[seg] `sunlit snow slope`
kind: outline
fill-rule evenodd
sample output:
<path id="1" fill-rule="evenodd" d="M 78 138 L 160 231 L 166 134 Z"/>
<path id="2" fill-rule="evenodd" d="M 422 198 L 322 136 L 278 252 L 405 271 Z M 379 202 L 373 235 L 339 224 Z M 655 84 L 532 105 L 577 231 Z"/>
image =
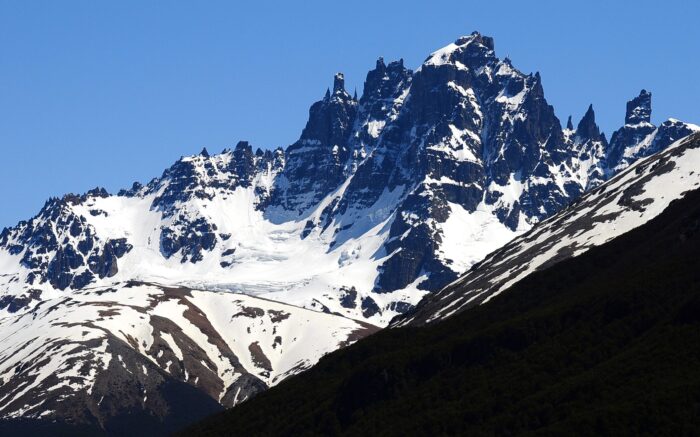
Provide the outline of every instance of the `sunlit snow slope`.
<path id="1" fill-rule="evenodd" d="M 225 406 L 232 406 L 294 374 L 311 366 L 323 355 L 376 330 L 370 325 L 333 315 L 312 311 L 236 293 L 204 291 L 133 282 L 109 288 L 90 288 L 42 301 L 29 311 L 0 319 L 0 417 L 60 419 L 79 423 L 106 422 L 117 412 L 133 408 L 152 411 L 156 416 L 169 414 L 169 396 L 163 385 L 172 380 L 187 383 Z"/>

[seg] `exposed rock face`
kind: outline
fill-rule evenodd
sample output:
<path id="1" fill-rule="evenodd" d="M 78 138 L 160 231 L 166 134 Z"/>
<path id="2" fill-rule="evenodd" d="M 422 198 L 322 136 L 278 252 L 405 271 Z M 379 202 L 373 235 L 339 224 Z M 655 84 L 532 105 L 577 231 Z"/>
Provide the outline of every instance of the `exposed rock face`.
<path id="1" fill-rule="evenodd" d="M 595 120 L 595 113 L 591 104 L 574 131 L 570 116 L 567 128 L 564 132 L 565 141 L 569 146 L 571 153 L 565 164 L 577 178 L 586 191 L 604 182 L 606 178 L 605 168 L 608 143 L 604 134 L 600 130 Z"/>
<path id="2" fill-rule="evenodd" d="M 27 270 L 26 281 L 27 285 L 48 283 L 53 287 L 60 290 L 71 288 L 79 289 L 90 283 L 95 277 L 104 278 L 114 277 L 118 270 L 117 259 L 122 257 L 131 250 L 132 246 L 124 239 L 103 239 L 96 237 L 94 230 L 85 217 L 74 213 L 70 206 L 83 201 L 77 196 L 67 195 L 61 199 L 55 198 L 48 200 L 38 215 L 29 221 L 20 222 L 13 230 L 5 229 L 0 236 L 0 245 L 4 246 L 10 255 L 21 255 L 20 265 Z M 86 196 L 102 197 L 103 191 L 93 191 Z"/>
<path id="3" fill-rule="evenodd" d="M 651 124 L 651 94 L 645 90 L 627 104 L 626 124 L 613 134 L 610 144 L 597 125 L 592 104 L 575 127 L 570 117 L 564 130 L 546 99 L 540 75 L 520 73 L 508 59 L 497 58 L 493 39 L 475 32 L 431 54 L 415 72 L 406 68 L 402 60 L 386 63 L 381 57 L 367 76 L 360 100 L 345 91 L 344 76 L 339 72 L 323 98 L 310 107 L 309 119 L 298 140 L 286 149 L 256 150 L 245 140 L 217 155 L 206 151 L 180 160 L 145 186 L 138 183 L 112 197 L 103 188 L 50 201 L 36 218 L 0 233 L 0 246 L 10 257 L 19 257 L 19 270 L 4 276 L 18 302 L 29 301 L 29 291 L 43 284 L 59 291 L 139 278 L 177 278 L 181 281 L 237 290 L 261 290 L 273 297 L 307 307 L 385 323 L 400 309 L 413 306 L 425 292 L 439 290 L 491 251 L 556 212 L 640 158 L 653 154 L 699 128 L 671 119 L 657 128 Z M 368 311 L 360 303 L 368 296 L 380 309 Z M 352 306 L 342 291 L 354 287 L 356 294 Z M 300 255 L 315 261 L 299 266 L 293 261 Z M 264 269 L 253 275 L 250 265 L 265 265 Z M 303 256 L 292 248 L 303 245 Z M 303 289 L 317 293 L 291 293 Z"/>
<path id="4" fill-rule="evenodd" d="M 649 221 L 665 210 L 670 203 L 696 189 L 700 183 L 700 174 L 697 170 L 697 164 L 700 160 L 700 132 L 674 143 L 671 147 L 633 165 L 611 180 L 585 194 L 575 204 L 502 247 L 477 264 L 459 280 L 437 293 L 428 296 L 414 309 L 394 320 L 392 326 L 422 325 L 441 320 L 486 302 L 533 272 L 541 271 L 559 262 L 580 254 L 595 246 L 601 245 Z"/>
<path id="5" fill-rule="evenodd" d="M 677 140 L 687 136 L 699 130 L 698 126 L 687 124 L 671 118 L 658 127 L 651 123 L 651 93 L 643 89 L 638 96 L 627 103 L 625 119 L 625 126 L 613 133 L 606 159 L 607 175 L 611 177 L 629 166 L 637 160 L 651 155 L 664 149 Z"/>
<path id="6" fill-rule="evenodd" d="M 195 263 L 203 260 L 203 253 L 212 250 L 223 237 L 217 235 L 217 226 L 201 214 L 191 203 L 214 200 L 218 196 L 232 193 L 239 187 L 246 188 L 253 187 L 257 197 L 255 207 L 262 207 L 270 200 L 270 180 L 284 168 L 283 152 L 279 149 L 273 152 L 269 151 L 263 152 L 259 149 L 254 154 L 249 143 L 241 140 L 233 151 L 225 150 L 222 154 L 211 157 L 205 149 L 200 155 L 181 159 L 163 173 L 163 177 L 154 180 L 138 192 L 126 194 L 133 196 L 154 195 L 151 208 L 162 212 L 164 218 L 160 236 L 160 251 L 166 259 L 178 254 L 182 263 L 189 262 Z"/>
<path id="7" fill-rule="evenodd" d="M 630 125 L 637 125 L 647 123 L 651 123 L 651 93 L 643 89 L 637 97 L 627 102 L 625 120 L 625 124 Z"/>
<path id="8" fill-rule="evenodd" d="M 626 124 L 608 141 L 597 125 L 592 105 L 575 127 L 570 117 L 564 130 L 546 98 L 540 73 L 523 74 L 507 59 L 497 58 L 493 39 L 475 32 L 431 54 L 415 72 L 406 68 L 402 60 L 385 63 L 381 57 L 367 75 L 362 97 L 349 95 L 340 72 L 323 98 L 311 106 L 308 121 L 298 140 L 285 149 L 256 150 L 246 141 L 215 155 L 204 148 L 200 154 L 179 159 L 158 178 L 112 195 L 101 189 L 48 201 L 36 217 L 0 232 L 0 323 L 0 331 L 20 325 L 45 336 L 22 341 L 55 345 L 44 333 L 56 331 L 65 346 L 87 354 L 80 364 L 86 373 L 35 385 L 27 392 L 43 402 L 55 402 L 42 394 L 66 381 L 78 387 L 72 397 L 92 384 L 93 391 L 71 405 L 91 405 L 89 413 L 63 409 L 51 416 L 101 422 L 133 406 L 161 418 L 168 400 L 163 387 L 183 384 L 228 407 L 309 366 L 324 352 L 348 344 L 373 329 L 355 319 L 385 326 L 396 315 L 412 310 L 422 297 L 445 286 L 493 251 L 596 188 L 641 157 L 663 150 L 672 142 L 700 128 L 671 119 L 657 128 L 651 124 L 651 95 L 645 91 L 628 104 Z M 13 366 L 0 368 L 5 398 L 0 395 L 0 416 L 39 415 L 40 404 L 32 406 L 19 392 L 58 362 L 24 357 L 32 369 Z M 97 408 L 97 385 L 109 367 L 116 383 L 141 384 L 154 394 L 142 402 L 131 392 L 108 414 Z M 320 314 L 339 329 L 314 350 L 302 345 L 307 320 Z M 203 289 L 227 311 L 197 310 L 184 290 Z M 125 285 L 134 281 L 164 284 L 144 292 L 158 304 L 136 303 Z M 256 305 L 239 305 L 221 299 L 218 292 L 253 294 Z M 134 376 L 140 365 L 160 368 L 151 379 Z M 644 207 L 631 192 L 619 200 L 635 210 Z M 299 317 L 283 308 L 268 308 L 272 301 L 283 302 L 304 313 Z M 89 354 L 99 339 L 106 352 Z M 121 357 L 128 372 L 114 370 Z M 23 346 L 19 343 L 6 353 L 17 353 Z"/>
<path id="9" fill-rule="evenodd" d="M 404 67 L 403 60 L 394 61 L 385 66 L 384 58 L 379 58 L 376 63 L 376 68 L 368 73 L 364 85 L 364 92 L 359 102 L 358 115 L 350 140 L 353 145 L 353 152 L 360 158 L 366 157 L 367 153 L 373 149 L 386 123 L 396 117 L 412 79 L 412 71 Z"/>
<path id="10" fill-rule="evenodd" d="M 576 130 L 576 134 L 581 138 L 586 139 L 597 141 L 601 141 L 605 138 L 601 133 L 595 121 L 595 116 L 592 104 L 591 104 L 583 117 L 579 123 Z"/>
<path id="11" fill-rule="evenodd" d="M 388 191 L 399 199 L 385 250 L 390 256 L 382 265 L 375 286 L 376 292 L 390 292 L 405 287 L 424 275 L 418 286 L 428 289 L 438 288 L 455 278 L 459 269 L 452 269 L 439 251 L 444 236 L 440 226 L 451 216 L 453 205 L 471 214 L 480 208 L 491 211 L 498 221 L 513 232 L 523 229 L 555 212 L 581 193 L 585 187 L 570 174 L 563 173 L 560 167 L 571 155 L 552 107 L 546 103 L 539 74 L 525 75 L 513 68 L 509 60 L 500 61 L 494 54 L 493 39 L 475 33 L 433 53 L 413 76 L 396 118 L 387 120 L 376 146 L 358 167 L 352 179 L 333 207 L 338 222 L 350 227 L 354 219 L 347 219 L 347 211 L 371 207 Z M 378 62 L 377 69 L 368 76 L 368 84 L 382 67 L 384 62 Z M 556 178 L 564 179 L 563 183 L 555 183 Z"/>
<path id="12" fill-rule="evenodd" d="M 313 104 L 309 112 L 309 120 L 301 135 L 300 139 L 286 150 L 286 165 L 276 185 L 274 201 L 288 211 L 300 214 L 315 205 L 345 180 L 350 159 L 353 155 L 348 146 L 348 140 L 356 117 L 358 102 L 345 91 L 344 84 L 344 77 L 342 73 L 337 73 L 334 79 L 333 92 L 328 91 L 322 100 Z"/>

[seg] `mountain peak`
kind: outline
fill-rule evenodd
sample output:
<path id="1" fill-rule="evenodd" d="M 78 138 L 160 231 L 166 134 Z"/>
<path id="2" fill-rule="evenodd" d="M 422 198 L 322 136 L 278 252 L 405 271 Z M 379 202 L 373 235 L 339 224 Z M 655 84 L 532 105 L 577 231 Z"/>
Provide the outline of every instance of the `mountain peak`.
<path id="1" fill-rule="evenodd" d="M 651 93 L 643 89 L 642 89 L 637 97 L 627 102 L 625 123 L 631 125 L 651 122 Z"/>
<path id="2" fill-rule="evenodd" d="M 248 141 L 246 141 L 242 140 L 237 143 L 235 147 L 235 152 L 239 152 L 247 150 L 251 152 L 252 152 L 252 147 Z"/>
<path id="3" fill-rule="evenodd" d="M 436 66 L 440 66 L 446 64 L 451 64 L 460 63 L 469 67 L 477 68 L 484 65 L 487 61 L 495 59 L 494 50 L 494 43 L 493 38 L 484 36 L 477 32 L 474 32 L 470 35 L 460 37 L 452 43 L 432 53 L 425 61 L 423 65 Z"/>
<path id="4" fill-rule="evenodd" d="M 572 121 L 572 117 L 570 114 L 568 117 L 566 128 L 569 130 L 573 130 L 574 128 Z"/>
<path id="5" fill-rule="evenodd" d="M 455 41 L 455 45 L 460 46 L 465 46 L 474 42 L 478 43 L 482 45 L 491 50 L 495 49 L 494 48 L 494 41 L 492 37 L 485 36 L 477 31 L 473 31 L 470 35 L 466 36 L 461 36 Z"/>
<path id="6" fill-rule="evenodd" d="M 256 150 L 246 141 L 240 141 L 222 155 L 209 154 L 206 148 L 199 154 L 182 158 L 144 186 L 136 184 L 115 199 L 104 190 L 54 199 L 30 221 L 0 233 L 0 317 L 4 317 L 9 300 L 44 291 L 47 299 L 64 298 L 55 290 L 113 287 L 108 300 L 121 295 L 131 305 L 131 293 L 148 306 L 139 317 L 155 309 L 145 293 L 162 293 L 170 309 L 157 315 L 174 316 L 173 323 L 156 318 L 153 330 L 104 317 L 104 322 L 133 328 L 149 337 L 102 348 L 108 358 L 131 346 L 154 371 L 139 371 L 137 381 L 153 381 L 166 373 L 199 390 L 198 375 L 209 375 L 214 363 L 219 370 L 214 377 L 206 376 L 208 393 L 223 403 L 245 399 L 247 390 L 287 374 L 277 363 L 314 363 L 316 346 L 310 342 L 289 357 L 289 339 L 277 341 L 273 324 L 257 329 L 262 319 L 283 321 L 288 315 L 292 339 L 317 329 L 295 322 L 294 308 L 319 317 L 319 326 L 327 327 L 335 313 L 345 317 L 338 322 L 349 335 L 355 319 L 383 325 L 396 315 L 408 311 L 429 292 L 440 290 L 504 243 L 567 206 L 615 172 L 618 159 L 608 161 L 608 146 L 596 123 L 593 107 L 589 106 L 576 131 L 569 116 L 566 132 L 545 97 L 539 72 L 527 75 L 495 55 L 493 39 L 474 32 L 433 53 L 415 74 L 398 61 L 381 58 L 367 75 L 360 103 L 350 94 L 342 73 L 337 73 L 323 100 L 312 103 L 301 137 L 286 149 Z M 39 405 L 51 387 L 44 385 L 15 401 L 5 394 L 25 389 L 27 378 L 35 376 L 34 360 L 17 373 L 17 364 L 0 361 L 0 375 L 14 375 L 11 383 L 4 379 L 0 416 L 32 407 L 39 415 L 53 407 L 53 401 Z M 669 122 L 656 132 L 652 146 L 636 147 L 654 128 L 649 124 L 629 125 L 618 136 L 619 156 L 634 157 L 660 149 L 686 134 L 685 124 Z M 217 332 L 208 324 L 195 326 L 193 344 L 176 327 L 183 313 L 172 299 L 196 298 L 204 316 L 226 316 L 221 325 L 231 341 L 197 334 Z M 267 311 L 267 300 L 253 307 L 221 306 L 230 294 L 206 289 L 259 293 L 263 298 L 279 299 L 284 306 Z M 178 359 L 180 348 L 197 346 L 198 339 L 241 348 L 242 360 L 222 350 Z M 157 282 L 166 277 L 167 290 L 139 284 L 140 292 L 123 285 L 135 280 Z M 137 392 L 115 399 L 128 405 L 147 393 L 134 383 Z M 324 340 L 325 351 L 347 344 L 345 335 Z M 609 220 L 608 208 L 604 214 L 576 223 L 576 233 L 595 220 Z M 203 291 L 183 292 L 180 283 L 201 283 Z M 17 330 L 8 323 L 0 323 L 0 338 Z M 636 218 L 643 199 L 627 201 Z M 90 399 L 77 392 L 75 406 L 101 395 L 97 390 Z M 310 261 L 299 272 L 299 247 Z M 148 400 L 139 403 L 147 412 L 156 401 L 148 391 Z M 91 324 L 104 309 L 96 307 L 95 314 L 82 312 Z M 72 382 L 79 364 L 71 365 L 65 376 Z M 599 205 L 623 206 L 627 197 Z M 158 333 L 169 327 L 175 330 L 167 340 Z M 56 415 L 82 411 L 84 407 L 56 411 Z M 91 292 L 72 294 L 80 299 L 98 295 Z M 122 320 L 135 319 L 129 306 Z M 484 232 L 464 232 L 465 225 Z M 25 299 L 24 311 L 36 303 Z M 18 337 L 19 352 L 26 339 Z M 218 381 L 216 375 L 236 376 Z M 551 240 L 555 252 L 558 233 Z M 260 378 L 250 373 L 258 366 Z M 137 362 L 122 353 L 125 362 Z M 632 113 L 643 117 L 643 108 Z M 56 353 L 59 362 L 68 356 Z"/>
<path id="7" fill-rule="evenodd" d="M 404 67 L 404 60 L 405 59 L 401 58 L 397 61 L 393 61 L 389 64 L 390 68 L 392 66 L 394 66 L 399 69 L 403 69 Z"/>
<path id="8" fill-rule="evenodd" d="M 580 121 L 577 127 L 576 131 L 576 135 L 581 138 L 584 138 L 597 140 L 600 136 L 600 132 L 599 128 L 596 123 L 595 118 L 595 113 L 592 104 L 590 104 L 586 112 Z"/>
<path id="9" fill-rule="evenodd" d="M 344 84 L 344 77 L 343 73 L 339 73 L 341 72 L 335 74 L 334 78 L 333 93 L 335 94 L 339 92 L 343 92 L 345 91 Z"/>

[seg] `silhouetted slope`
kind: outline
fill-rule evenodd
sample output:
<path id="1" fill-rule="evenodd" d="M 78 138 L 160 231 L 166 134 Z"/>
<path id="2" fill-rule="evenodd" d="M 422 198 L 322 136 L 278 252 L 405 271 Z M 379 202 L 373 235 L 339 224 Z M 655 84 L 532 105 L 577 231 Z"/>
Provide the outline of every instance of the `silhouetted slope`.
<path id="1" fill-rule="evenodd" d="M 409 434 L 485 434 L 508 435 L 536 432 L 544 434 L 570 433 L 603 435 L 640 434 L 690 435 L 698 431 L 700 420 L 700 258 L 700 189 L 671 204 L 660 216 L 609 243 L 525 278 L 490 302 L 428 327 L 388 329 L 322 359 L 316 367 L 287 381 L 232 410 L 217 415 L 184 432 L 188 435 L 249 435 L 362 434 L 404 435 Z"/>

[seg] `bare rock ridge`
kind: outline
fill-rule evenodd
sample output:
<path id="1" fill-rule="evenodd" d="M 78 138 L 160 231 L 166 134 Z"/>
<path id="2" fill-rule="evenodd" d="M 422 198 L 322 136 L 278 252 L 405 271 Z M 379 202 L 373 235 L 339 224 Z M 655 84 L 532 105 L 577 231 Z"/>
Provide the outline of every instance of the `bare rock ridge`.
<path id="1" fill-rule="evenodd" d="M 665 210 L 671 202 L 684 197 L 686 193 L 700 188 L 700 176 L 697 165 L 700 160 L 700 131 L 678 141 L 666 149 L 636 163 L 599 187 L 591 190 L 567 208 L 510 242 L 491 254 L 456 281 L 438 292 L 428 296 L 414 309 L 398 317 L 393 321 L 392 326 L 423 325 L 439 321 L 486 302 L 533 272 L 542 271 L 561 261 L 581 254 L 593 247 L 601 245 L 644 224 Z"/>
<path id="2" fill-rule="evenodd" d="M 570 119 L 564 130 L 545 98 L 541 75 L 520 73 L 509 60 L 496 57 L 493 39 L 475 32 L 431 54 L 415 72 L 404 67 L 402 60 L 386 63 L 381 57 L 367 76 L 360 100 L 345 91 L 344 76 L 339 72 L 325 96 L 311 106 L 307 123 L 298 141 L 284 149 L 257 151 L 245 140 L 217 155 L 207 152 L 181 159 L 152 182 L 110 195 L 101 188 L 82 195 L 50 200 L 36 217 L 0 233 L 0 248 L 11 260 L 5 276 L 8 294 L 29 296 L 44 289 L 71 290 L 138 278 L 155 279 L 153 269 L 178 270 L 177 283 L 240 290 L 252 286 L 269 292 L 269 297 L 362 319 L 368 312 L 339 304 L 343 288 L 355 287 L 361 299 L 377 303 L 369 322 L 385 324 L 397 311 L 415 304 L 425 293 L 445 286 L 491 251 L 551 215 L 639 159 L 659 151 L 699 128 L 671 119 L 657 127 L 651 124 L 651 94 L 644 90 L 627 104 L 626 124 L 607 139 L 597 126 L 592 104 L 575 128 Z M 281 242 L 289 244 L 300 238 L 318 255 L 319 264 L 302 277 L 281 280 L 288 286 L 261 281 L 244 272 L 244 264 L 257 259 L 263 277 L 291 266 L 292 252 L 279 247 Z M 292 293 L 300 284 L 313 284 L 318 294 Z M 141 268 L 129 258 L 143 258 L 144 251 L 153 262 Z M 362 270 L 363 281 L 346 280 L 351 270 Z M 149 229 L 138 229 L 137 217 L 150 217 Z M 482 227 L 485 232 L 464 234 L 462 227 Z M 119 217 L 109 213 L 109 207 L 132 211 Z M 282 256 L 261 254 L 265 246 Z M 121 265 L 134 267 L 120 275 Z"/>
<path id="3" fill-rule="evenodd" d="M 58 419 L 110 429 L 122 413 L 138 411 L 158 423 L 168 422 L 176 410 L 170 389 L 230 407 L 314 364 L 322 355 L 353 342 L 406 313 L 402 323 L 426 324 L 431 316 L 444 317 L 451 309 L 429 312 L 414 305 L 461 277 L 472 279 L 475 265 L 508 249 L 495 250 L 561 211 L 591 201 L 600 190 L 621 195 L 618 200 L 630 211 L 644 215 L 653 196 L 641 198 L 633 191 L 613 191 L 617 178 L 664 173 L 665 167 L 635 167 L 637 160 L 664 152 L 673 142 L 700 130 L 697 126 L 670 119 L 657 127 L 651 123 L 651 94 L 645 91 L 628 103 L 625 124 L 608 139 L 598 128 L 592 104 L 576 126 L 570 118 L 564 128 L 545 96 L 542 76 L 520 72 L 510 60 L 497 57 L 493 38 L 474 32 L 430 54 L 414 72 L 402 60 L 387 62 L 381 57 L 366 77 L 361 97 L 348 93 L 342 72 L 335 75 L 332 87 L 309 109 L 309 118 L 297 141 L 285 148 L 260 150 L 244 140 L 220 152 L 182 157 L 155 179 L 112 194 L 103 189 L 48 200 L 36 216 L 0 232 L 0 336 L 5 339 L 0 355 L 0 418 Z M 450 295 L 457 311 L 486 300 L 491 292 L 484 291 L 473 299 Z M 548 257 L 576 253 L 583 241 L 554 254 L 542 248 Z M 121 399 L 113 395 L 114 386 L 135 390 Z"/>

